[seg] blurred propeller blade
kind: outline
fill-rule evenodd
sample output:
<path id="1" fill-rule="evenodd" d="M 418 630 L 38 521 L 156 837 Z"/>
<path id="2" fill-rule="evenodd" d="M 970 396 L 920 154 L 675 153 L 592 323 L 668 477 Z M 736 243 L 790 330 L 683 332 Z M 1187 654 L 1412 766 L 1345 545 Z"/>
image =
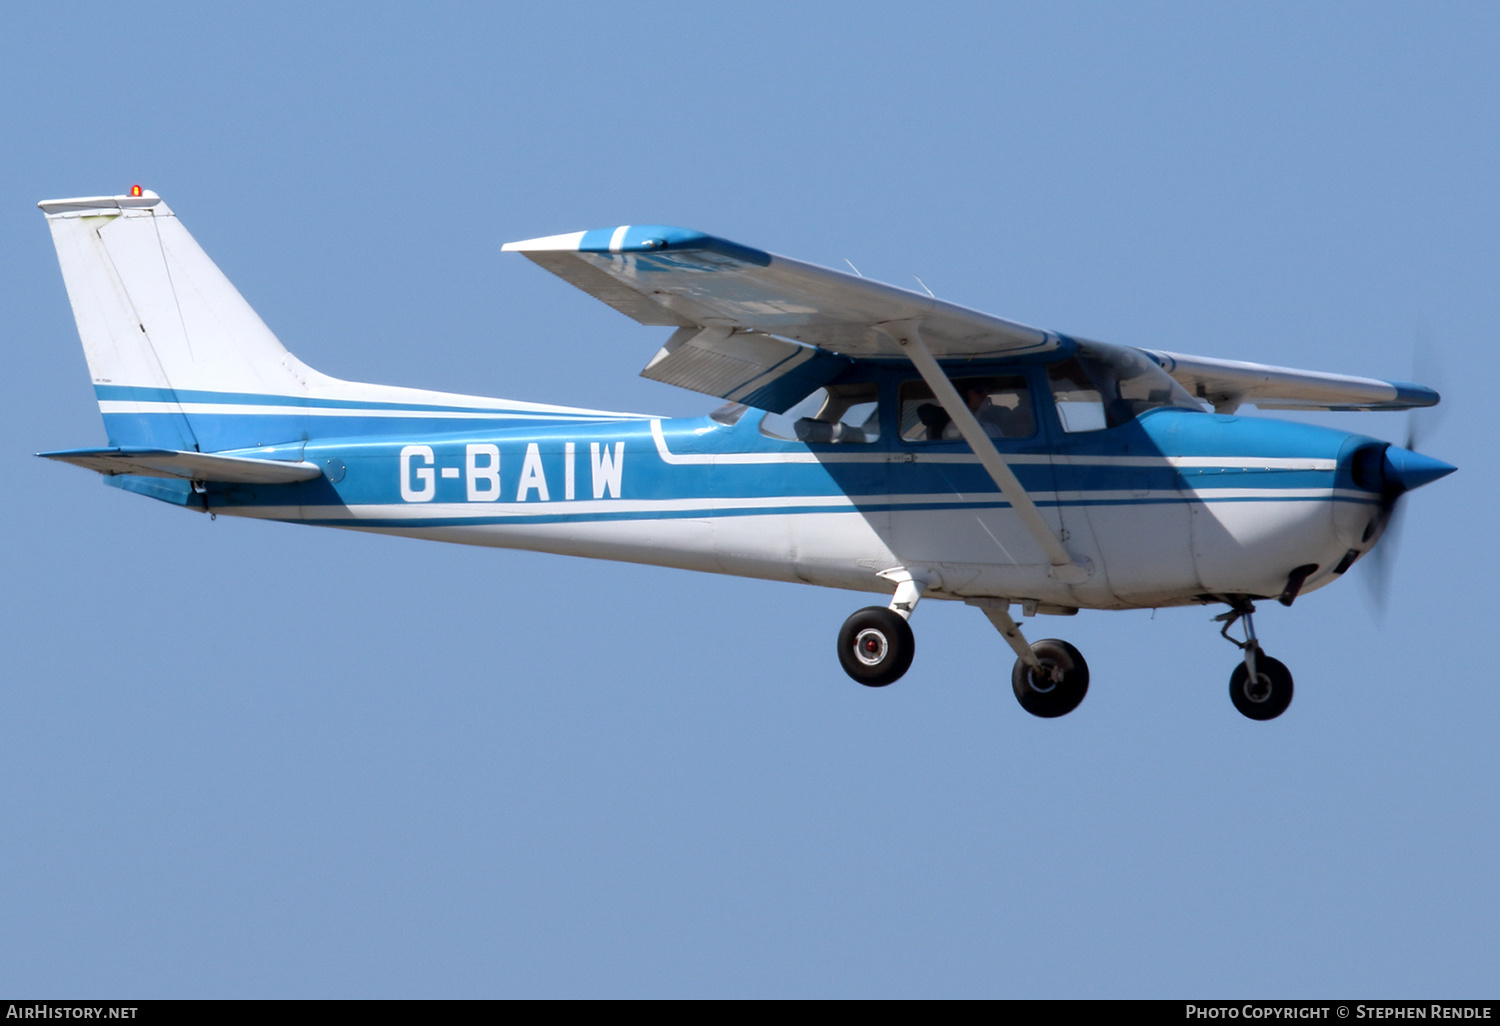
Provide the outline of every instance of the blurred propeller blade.
<path id="1" fill-rule="evenodd" d="M 1399 500 L 1395 500 L 1384 514 L 1386 521 L 1381 537 L 1361 561 L 1366 566 L 1361 576 L 1367 598 L 1377 619 L 1383 621 L 1387 605 L 1400 539 L 1403 518 L 1401 514 Z"/>
<path id="2" fill-rule="evenodd" d="M 1381 537 L 1360 562 L 1368 564 L 1362 575 L 1365 591 L 1377 618 L 1383 620 L 1389 597 L 1404 519 L 1402 499 L 1407 492 L 1452 473 L 1456 467 L 1420 454 L 1419 447 L 1431 439 L 1446 409 L 1440 403 L 1435 406 L 1408 411 L 1404 445 L 1386 450 L 1382 469 L 1387 484 L 1381 510 L 1385 521 Z M 1424 332 L 1420 332 L 1413 343 L 1413 378 L 1442 393 L 1445 385 L 1437 351 Z"/>

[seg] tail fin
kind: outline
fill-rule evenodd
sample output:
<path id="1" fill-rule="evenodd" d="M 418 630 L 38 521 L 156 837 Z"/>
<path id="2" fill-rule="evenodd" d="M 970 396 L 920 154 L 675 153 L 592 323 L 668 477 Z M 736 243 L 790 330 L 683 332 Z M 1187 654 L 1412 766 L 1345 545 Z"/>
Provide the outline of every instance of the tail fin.
<path id="1" fill-rule="evenodd" d="M 632 415 L 344 381 L 314 371 L 287 350 L 155 193 L 137 190 L 139 195 L 53 200 L 39 202 L 49 224 L 110 443 L 119 446 L 211 452 L 325 437 L 458 429 L 462 420 L 508 425 L 613 419 Z"/>
<path id="2" fill-rule="evenodd" d="M 291 355 L 156 194 L 143 191 L 141 195 L 45 201 L 39 204 L 47 218 L 95 388 L 113 444 L 156 445 L 187 451 L 201 447 L 182 405 L 196 392 L 305 396 L 335 381 L 313 370 Z"/>

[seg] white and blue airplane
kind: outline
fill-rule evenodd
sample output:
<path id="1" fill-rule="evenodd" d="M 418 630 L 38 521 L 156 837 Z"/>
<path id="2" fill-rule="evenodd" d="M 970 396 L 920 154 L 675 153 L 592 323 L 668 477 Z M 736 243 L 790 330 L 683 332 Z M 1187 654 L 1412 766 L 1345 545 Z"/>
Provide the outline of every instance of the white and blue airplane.
<path id="1" fill-rule="evenodd" d="M 189 510 L 642 563 L 887 594 L 891 602 L 857 610 L 838 632 L 838 659 L 852 679 L 875 688 L 898 680 L 914 658 L 910 618 L 923 596 L 978 606 L 1017 654 L 1011 683 L 1022 708 L 1043 718 L 1067 714 L 1084 698 L 1090 678 L 1083 656 L 1065 640 L 1027 642 L 1013 615 L 1222 603 L 1223 635 L 1243 651 L 1229 681 L 1233 705 L 1252 720 L 1276 718 L 1293 698 L 1291 673 L 1261 650 L 1252 624 L 1255 600 L 1292 601 L 1337 579 L 1377 543 L 1401 495 L 1456 468 L 1372 437 L 1298 423 L 1236 416 L 1236 409 L 1397 410 L 1436 405 L 1438 393 L 1417 385 L 1121 347 L 1039 330 L 923 295 L 681 228 L 625 225 L 504 245 L 641 323 L 675 328 L 641 374 L 727 401 L 704 418 L 672 419 L 343 381 L 315 371 L 287 351 L 156 194 L 135 186 L 128 195 L 43 201 L 108 438 L 108 447 L 39 454 L 106 474 L 106 482 Z"/>

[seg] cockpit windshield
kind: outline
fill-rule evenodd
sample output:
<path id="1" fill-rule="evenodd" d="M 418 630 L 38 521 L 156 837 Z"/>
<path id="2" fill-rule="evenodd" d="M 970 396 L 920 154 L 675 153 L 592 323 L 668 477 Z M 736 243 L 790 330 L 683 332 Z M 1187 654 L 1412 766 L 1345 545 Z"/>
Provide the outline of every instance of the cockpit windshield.
<path id="1" fill-rule="evenodd" d="M 1048 377 L 1060 421 L 1065 431 L 1072 433 L 1097 430 L 1126 423 L 1148 410 L 1165 407 L 1202 412 L 1204 407 L 1160 367 L 1143 354 L 1129 349 L 1095 343 L 1080 343 L 1078 351 L 1072 358 L 1048 367 Z"/>

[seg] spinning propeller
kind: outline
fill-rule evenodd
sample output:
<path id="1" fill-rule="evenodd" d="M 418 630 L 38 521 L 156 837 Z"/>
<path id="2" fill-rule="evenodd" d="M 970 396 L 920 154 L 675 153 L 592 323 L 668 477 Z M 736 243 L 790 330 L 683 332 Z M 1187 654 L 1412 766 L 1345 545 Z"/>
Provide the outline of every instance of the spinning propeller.
<path id="1" fill-rule="evenodd" d="M 1416 452 L 1422 442 L 1430 439 L 1441 415 L 1439 406 L 1412 409 L 1408 414 L 1407 431 L 1402 447 L 1393 445 L 1385 449 L 1378 470 L 1382 501 L 1375 528 L 1379 534 L 1378 540 L 1363 560 L 1369 564 L 1363 575 L 1365 587 L 1378 617 L 1384 615 L 1399 544 L 1403 520 L 1401 500 L 1407 492 L 1452 473 L 1456 467 Z M 1419 341 L 1414 362 L 1426 363 L 1425 380 L 1436 380 L 1435 354 Z"/>

